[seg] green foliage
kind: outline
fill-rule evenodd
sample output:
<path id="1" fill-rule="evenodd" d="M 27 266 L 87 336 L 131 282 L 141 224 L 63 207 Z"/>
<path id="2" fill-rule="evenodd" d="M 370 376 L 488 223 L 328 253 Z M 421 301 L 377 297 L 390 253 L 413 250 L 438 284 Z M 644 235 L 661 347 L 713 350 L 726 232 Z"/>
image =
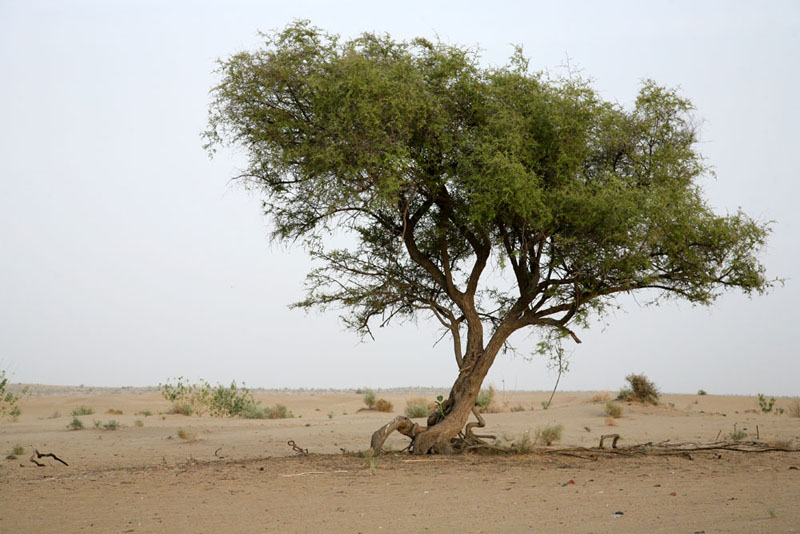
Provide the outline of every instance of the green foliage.
<path id="1" fill-rule="evenodd" d="M 705 390 L 701 389 L 699 391 L 698 389 L 697 395 L 702 396 L 708 395 L 707 394 L 707 392 Z"/>
<path id="2" fill-rule="evenodd" d="M 535 432 L 534 439 L 534 444 L 548 446 L 552 444 L 553 442 L 561 440 L 563 432 L 563 425 L 557 424 L 559 425 L 549 425 L 542 427 L 538 427 Z"/>
<path id="3" fill-rule="evenodd" d="M 747 432 L 743 430 L 738 430 L 734 429 L 734 431 L 729 434 L 728 437 L 731 441 L 740 441 L 744 439 L 748 436 Z"/>
<path id="4" fill-rule="evenodd" d="M 630 387 L 621 389 L 617 400 L 632 401 L 636 401 L 644 403 L 658 404 L 659 400 L 659 393 L 657 387 L 644 374 L 631 374 L 626 377 L 626 381 L 629 383 Z"/>
<path id="5" fill-rule="evenodd" d="M 15 444 L 12 448 L 11 454 L 15 456 L 19 456 L 23 454 L 24 454 L 25 450 L 23 446 L 19 444 Z"/>
<path id="6" fill-rule="evenodd" d="M 496 391 L 494 387 L 490 385 L 488 389 L 481 390 L 478 395 L 476 400 L 476 404 L 482 411 L 486 410 L 493 401 L 496 395 Z"/>
<path id="7" fill-rule="evenodd" d="M 109 421 L 102 425 L 103 429 L 108 430 L 116 430 L 120 427 L 119 423 L 115 420 L 109 420 Z"/>
<path id="8" fill-rule="evenodd" d="M 772 412 L 774 405 L 776 401 L 775 398 L 770 398 L 768 401 L 763 394 L 759 393 L 757 396 L 760 409 L 762 413 L 766 414 Z"/>
<path id="9" fill-rule="evenodd" d="M 84 424 L 81 420 L 74 416 L 72 420 L 67 426 L 68 429 L 73 430 L 79 430 L 84 428 Z"/>
<path id="10" fill-rule="evenodd" d="M 618 403 L 611 401 L 606 402 L 604 410 L 607 415 L 615 419 L 621 417 L 623 412 L 623 406 Z"/>
<path id="11" fill-rule="evenodd" d="M 183 377 L 179 377 L 174 384 L 169 383 L 159 385 L 163 397 L 173 403 L 170 413 L 179 413 L 185 415 L 197 414 L 202 415 L 206 413 L 215 417 L 235 416 L 248 417 L 258 413 L 258 407 L 259 403 L 254 400 L 249 390 L 245 386 L 239 387 L 234 380 L 229 387 L 218 383 L 215 387 L 203 380 L 193 384 L 187 381 Z"/>
<path id="12" fill-rule="evenodd" d="M 142 427 L 144 426 L 144 422 L 140 419 L 138 419 L 134 421 L 134 425 L 137 427 Z"/>
<path id="13" fill-rule="evenodd" d="M 14 393 L 8 390 L 8 380 L 5 370 L 0 369 L 0 417 L 7 415 L 5 414 L 11 415 L 14 420 L 21 414 L 21 410 L 18 404 L 28 391 L 28 387 L 24 387 L 19 393 Z"/>
<path id="14" fill-rule="evenodd" d="M 725 288 L 739 288 L 748 294 L 764 292 L 770 285 L 756 255 L 765 243 L 769 228 L 740 212 L 717 216 L 702 196 L 699 181 L 711 173 L 698 150 L 698 135 L 691 102 L 675 91 L 645 79 L 631 108 L 606 100 L 586 81 L 576 76 L 554 77 L 528 70 L 527 61 L 518 50 L 506 66 L 484 68 L 474 51 L 421 38 L 401 43 L 385 35 L 366 34 L 346 41 L 302 21 L 265 35 L 262 48 L 238 53 L 219 62 L 220 84 L 213 88 L 206 140 L 210 152 L 225 144 L 243 148 L 247 162 L 241 180 L 263 192 L 275 239 L 303 243 L 318 266 L 307 277 L 308 295 L 297 307 L 342 307 L 346 325 L 369 336 L 371 320 L 382 325 L 429 312 L 456 334 L 462 315 L 470 332 L 477 333 L 479 317 L 485 317 L 487 346 L 500 348 L 513 331 L 531 326 L 568 336 L 571 324 L 585 325 L 592 314 L 602 314 L 618 294 L 647 289 L 654 301 L 666 296 L 709 305 Z M 484 276 L 487 265 L 496 265 L 517 283 L 513 290 L 492 284 L 503 277 Z M 329 236 L 335 232 L 354 236 L 351 248 L 331 249 Z"/>
<path id="15" fill-rule="evenodd" d="M 84 405 L 74 408 L 71 413 L 74 417 L 80 416 L 91 415 L 95 413 L 94 409 Z"/>
<path id="16" fill-rule="evenodd" d="M 415 398 L 413 399 L 408 399 L 406 404 L 405 415 L 410 418 L 426 418 L 431 414 L 427 401 L 421 398 Z"/>
<path id="17" fill-rule="evenodd" d="M 377 397 L 375 391 L 369 389 L 365 389 L 363 400 L 368 409 L 374 409 L 375 405 L 377 401 Z"/>

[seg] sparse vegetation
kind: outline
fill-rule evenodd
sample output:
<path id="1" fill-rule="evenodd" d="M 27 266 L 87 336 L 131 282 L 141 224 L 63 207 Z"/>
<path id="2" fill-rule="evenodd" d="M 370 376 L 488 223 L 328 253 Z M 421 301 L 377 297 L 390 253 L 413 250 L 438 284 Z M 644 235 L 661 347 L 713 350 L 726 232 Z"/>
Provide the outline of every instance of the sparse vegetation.
<path id="1" fill-rule="evenodd" d="M 707 395 L 707 392 L 705 390 L 701 389 L 699 391 L 698 389 L 697 395 L 703 396 Z"/>
<path id="2" fill-rule="evenodd" d="M 512 450 L 524 454 L 528 453 L 532 451 L 532 442 L 530 436 L 530 431 L 528 430 L 523 433 L 519 440 L 511 445 Z"/>
<path id="3" fill-rule="evenodd" d="M 413 398 L 406 401 L 405 415 L 410 418 L 426 418 L 431 414 L 431 410 L 427 401 L 423 398 Z"/>
<path id="4" fill-rule="evenodd" d="M 108 414 L 115 415 L 123 415 L 123 411 L 118 409 L 115 409 L 111 408 L 113 409 L 108 409 L 106 413 Z"/>
<path id="5" fill-rule="evenodd" d="M 110 431 L 116 430 L 120 427 L 119 423 L 115 420 L 110 420 L 101 426 L 106 430 L 112 430 Z"/>
<path id="6" fill-rule="evenodd" d="M 168 383 L 159 385 L 163 397 L 173 403 L 173 410 L 169 413 L 196 413 L 200 415 L 207 413 L 213 417 L 238 416 L 244 417 L 246 413 L 254 413 L 254 406 L 258 407 L 259 403 L 253 399 L 249 389 L 243 386 L 238 386 L 234 380 L 228 387 L 221 384 L 214 386 L 203 380 L 192 385 L 182 377 L 178 377 L 175 384 Z"/>
<path id="7" fill-rule="evenodd" d="M 71 415 L 75 417 L 80 416 L 91 415 L 95 413 L 94 409 L 84 405 L 80 405 L 82 406 L 77 407 L 72 410 Z"/>
<path id="8" fill-rule="evenodd" d="M 138 412 L 134 415 L 141 415 L 147 417 L 152 416 L 152 412 L 149 410 L 145 410 Z"/>
<path id="9" fill-rule="evenodd" d="M 589 399 L 589 402 L 597 404 L 607 402 L 612 399 L 610 393 L 606 392 L 596 393 Z"/>
<path id="10" fill-rule="evenodd" d="M 385 399 L 380 399 L 376 402 L 375 409 L 380 412 L 393 412 L 393 404 Z"/>
<path id="11" fill-rule="evenodd" d="M 334 412 L 329 412 L 328 415 L 329 419 L 333 419 L 335 415 Z"/>
<path id="12" fill-rule="evenodd" d="M 67 428 L 71 430 L 79 430 L 84 428 L 84 425 L 82 421 L 77 417 L 73 417 L 72 421 L 67 425 Z"/>
<path id="13" fill-rule="evenodd" d="M 366 389 L 364 393 L 363 399 L 364 403 L 368 409 L 374 409 L 376 405 L 377 401 L 377 396 L 374 390 Z"/>
<path id="14" fill-rule="evenodd" d="M 742 440 L 746 438 L 749 434 L 744 430 L 738 430 L 734 424 L 734 430 L 727 436 L 729 440 L 737 442 Z"/>
<path id="15" fill-rule="evenodd" d="M 621 417 L 623 412 L 623 406 L 616 402 L 612 401 L 607 401 L 605 405 L 604 410 L 605 414 L 615 419 Z"/>
<path id="16" fill-rule="evenodd" d="M 563 425 L 557 424 L 559 425 L 549 425 L 537 428 L 535 432 L 534 439 L 534 444 L 548 446 L 552 444 L 553 442 L 561 440 L 563 431 Z"/>
<path id="17" fill-rule="evenodd" d="M 630 386 L 629 388 L 624 388 L 619 392 L 618 400 L 629 401 L 636 401 L 644 403 L 658 404 L 659 400 L 659 393 L 657 387 L 644 374 L 629 374 L 626 379 Z"/>
<path id="18" fill-rule="evenodd" d="M 138 419 L 134 421 L 134 425 L 137 427 L 142 427 L 144 426 L 144 422 L 140 419 Z"/>
<path id="19" fill-rule="evenodd" d="M 191 416 L 194 410 L 191 404 L 187 403 L 173 403 L 167 413 L 170 414 L 175 414 L 187 416 Z"/>
<path id="20" fill-rule="evenodd" d="M 13 446 L 11 451 L 6 457 L 7 460 L 12 460 L 23 454 L 24 454 L 25 450 L 23 446 L 19 444 Z"/>

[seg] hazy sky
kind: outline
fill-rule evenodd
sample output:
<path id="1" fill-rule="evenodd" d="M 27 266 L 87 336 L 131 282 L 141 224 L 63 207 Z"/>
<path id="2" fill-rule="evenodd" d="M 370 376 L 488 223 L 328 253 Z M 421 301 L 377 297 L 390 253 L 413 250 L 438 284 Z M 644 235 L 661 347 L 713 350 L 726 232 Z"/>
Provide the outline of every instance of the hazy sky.
<path id="1" fill-rule="evenodd" d="M 258 199 L 228 181 L 241 163 L 241 154 L 221 152 L 211 161 L 201 147 L 216 59 L 259 44 L 258 32 L 278 28 L 303 17 L 329 31 L 352 37 L 363 31 L 389 32 L 394 38 L 438 37 L 447 42 L 480 46 L 485 64 L 504 64 L 514 43 L 523 45 L 534 69 L 555 69 L 567 58 L 593 80 L 603 97 L 628 104 L 645 77 L 680 89 L 696 104 L 702 124 L 702 150 L 718 177 L 703 184 L 710 202 L 720 213 L 740 207 L 759 220 L 774 220 L 774 232 L 762 257 L 771 275 L 788 279 L 768 296 L 750 299 L 729 293 L 709 309 L 679 303 L 644 309 L 633 299 L 619 301 L 624 308 L 582 335 L 583 345 L 571 347 L 571 370 L 562 380 L 562 389 L 617 389 L 629 372 L 644 372 L 666 391 L 786 395 L 800 395 L 798 210 L 800 17 L 799 2 L 490 2 L 324 2 L 70 1 L 0 0 L 0 363 L 17 381 L 53 384 L 150 385 L 180 375 L 266 387 L 449 386 L 457 374 L 449 342 L 433 346 L 438 334 L 430 322 L 378 330 L 376 342 L 361 343 L 356 335 L 342 330 L 335 312 L 307 314 L 286 307 L 303 296 L 303 278 L 310 265 L 303 252 L 270 244 Z M 506 389 L 549 389 L 555 378 L 542 361 L 500 356 L 487 380 Z"/>

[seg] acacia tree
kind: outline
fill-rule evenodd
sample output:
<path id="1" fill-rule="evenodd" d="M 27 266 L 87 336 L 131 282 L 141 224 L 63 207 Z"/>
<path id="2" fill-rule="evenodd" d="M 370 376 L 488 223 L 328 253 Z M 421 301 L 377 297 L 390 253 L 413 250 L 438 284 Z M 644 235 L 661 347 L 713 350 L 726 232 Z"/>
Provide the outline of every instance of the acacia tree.
<path id="1" fill-rule="evenodd" d="M 645 290 L 651 299 L 672 297 L 709 305 L 726 287 L 761 293 L 770 285 L 756 256 L 769 229 L 740 212 L 717 216 L 703 199 L 697 181 L 710 172 L 696 148 L 698 138 L 690 101 L 651 81 L 645 81 L 631 110 L 601 99 L 588 83 L 573 75 L 558 79 L 530 71 L 519 49 L 505 67 L 482 68 L 474 51 L 423 39 L 402 42 L 370 33 L 346 42 L 303 21 L 266 35 L 262 49 L 235 54 L 220 62 L 221 83 L 212 90 L 207 148 L 228 144 L 243 148 L 249 163 L 239 178 L 264 191 L 264 209 L 271 219 L 276 239 L 302 243 L 318 266 L 307 277 L 307 298 L 296 306 L 339 307 L 349 328 L 371 336 L 369 327 L 429 314 L 449 331 L 459 372 L 449 395 L 424 428 L 401 416 L 375 432 L 371 445 L 376 453 L 394 429 L 412 438 L 413 453 L 449 452 L 479 440 L 468 420 L 487 372 L 514 332 L 535 326 L 544 341 L 570 337 L 579 342 L 573 328 L 602 311 L 617 294 Z M 326 246 L 332 233 L 350 234 L 352 246 L 336 249 Z"/>

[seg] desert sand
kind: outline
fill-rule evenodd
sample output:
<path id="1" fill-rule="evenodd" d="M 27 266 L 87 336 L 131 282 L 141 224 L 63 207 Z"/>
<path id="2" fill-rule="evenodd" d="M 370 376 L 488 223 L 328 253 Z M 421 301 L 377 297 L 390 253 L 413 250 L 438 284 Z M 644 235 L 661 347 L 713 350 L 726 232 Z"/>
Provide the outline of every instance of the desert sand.
<path id="1" fill-rule="evenodd" d="M 22 401 L 18 421 L 0 421 L 0 450 L 4 457 L 18 444 L 26 450 L 15 459 L 0 460 L 0 533 L 147 532 L 591 532 L 800 532 L 800 418 L 760 411 L 755 397 L 680 395 L 663 395 L 659 406 L 624 403 L 624 415 L 609 426 L 600 393 L 558 391 L 549 410 L 541 408 L 549 393 L 499 392 L 499 407 L 520 410 L 486 414 L 487 429 L 502 444 L 518 443 L 524 433 L 551 424 L 564 425 L 563 439 L 549 446 L 538 446 L 525 455 L 473 454 L 419 457 L 393 451 L 372 462 L 355 454 L 366 449 L 373 431 L 403 411 L 408 397 L 436 398 L 437 390 L 378 392 L 394 404 L 394 413 L 363 411 L 362 396 L 354 392 L 312 391 L 256 392 L 255 397 L 265 405 L 285 404 L 296 417 L 277 420 L 252 420 L 166 414 L 170 405 L 155 389 L 38 387 Z M 748 433 L 743 442 L 758 441 L 770 450 L 748 452 L 714 449 L 674 455 L 604 453 L 596 449 L 601 434 L 620 433 L 619 448 L 651 443 L 708 445 L 725 439 L 735 430 Z M 85 430 L 67 430 L 74 407 L 90 406 L 96 413 L 82 417 Z M 55 454 L 70 465 L 41 457 L 42 468 L 28 460 L 33 450 Z M 393 435 L 385 445 L 398 452 L 408 444 L 407 437 Z M 115 419 L 118 430 L 104 430 L 102 425 Z M 291 440 L 309 455 L 299 455 L 287 442 Z M 778 398 L 776 409 L 789 402 Z"/>

